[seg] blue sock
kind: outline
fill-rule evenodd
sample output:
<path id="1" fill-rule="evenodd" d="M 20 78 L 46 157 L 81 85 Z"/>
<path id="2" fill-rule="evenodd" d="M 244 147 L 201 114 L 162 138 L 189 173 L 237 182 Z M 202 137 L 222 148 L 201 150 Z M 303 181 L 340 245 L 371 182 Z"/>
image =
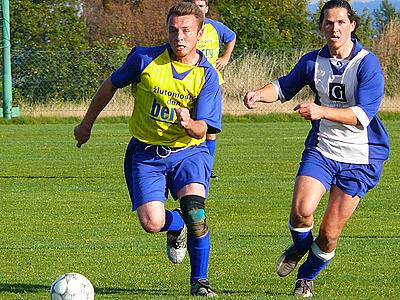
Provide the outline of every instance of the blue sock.
<path id="1" fill-rule="evenodd" d="M 324 269 L 335 255 L 335 251 L 328 253 L 323 252 L 314 241 L 311 247 L 309 254 L 306 261 L 301 265 L 298 271 L 297 279 L 301 279 L 314 280 L 319 273 Z"/>
<path id="2" fill-rule="evenodd" d="M 311 247 L 312 244 L 314 240 L 312 233 L 312 230 L 313 226 L 312 226 L 308 228 L 295 228 L 291 226 L 290 222 L 289 221 L 288 226 L 292 236 L 292 239 L 296 249 L 300 251 L 308 251 Z"/>
<path id="3" fill-rule="evenodd" d="M 196 281 L 199 279 L 203 279 L 207 278 L 208 263 L 210 250 L 210 231 L 204 236 L 200 238 L 193 235 L 189 234 L 188 235 L 187 247 L 190 258 L 191 271 L 190 284 Z"/>
<path id="4" fill-rule="evenodd" d="M 178 231 L 183 228 L 184 224 L 183 218 L 179 212 L 175 210 L 173 211 L 165 210 L 165 222 L 164 226 L 160 231 L 160 232 L 167 231 Z"/>
<path id="5" fill-rule="evenodd" d="M 214 157 L 216 146 L 216 140 L 206 140 L 206 144 L 208 148 L 211 155 L 212 156 Z"/>

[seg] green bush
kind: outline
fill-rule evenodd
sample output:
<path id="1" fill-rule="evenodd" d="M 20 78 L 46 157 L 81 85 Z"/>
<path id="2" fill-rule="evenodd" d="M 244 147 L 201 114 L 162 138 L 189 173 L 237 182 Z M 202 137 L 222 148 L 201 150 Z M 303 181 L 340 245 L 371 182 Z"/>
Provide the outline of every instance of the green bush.
<path id="1" fill-rule="evenodd" d="M 49 100 L 76 101 L 89 98 L 93 95 L 100 84 L 114 70 L 122 63 L 127 54 L 127 50 L 114 51 L 100 50 L 91 50 L 87 51 L 15 51 L 12 58 L 13 84 L 14 94 L 17 100 L 23 99 L 24 102 L 32 104 L 45 102 Z"/>

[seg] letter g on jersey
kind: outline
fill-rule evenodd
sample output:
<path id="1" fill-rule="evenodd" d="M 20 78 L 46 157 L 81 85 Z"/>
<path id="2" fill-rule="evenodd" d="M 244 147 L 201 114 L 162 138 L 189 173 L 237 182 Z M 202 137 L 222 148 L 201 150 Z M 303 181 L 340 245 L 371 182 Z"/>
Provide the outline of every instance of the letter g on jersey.
<path id="1" fill-rule="evenodd" d="M 334 101 L 347 102 L 345 90 L 345 85 L 341 83 L 331 83 L 333 82 L 329 83 L 329 97 L 331 101 Z"/>

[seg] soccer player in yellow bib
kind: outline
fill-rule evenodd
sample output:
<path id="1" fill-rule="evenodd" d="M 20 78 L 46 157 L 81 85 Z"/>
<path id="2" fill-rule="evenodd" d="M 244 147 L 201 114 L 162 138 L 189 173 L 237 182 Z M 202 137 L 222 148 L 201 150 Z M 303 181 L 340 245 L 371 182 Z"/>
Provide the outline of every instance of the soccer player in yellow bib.
<path id="1" fill-rule="evenodd" d="M 207 58 L 215 67 L 218 71 L 220 84 L 223 84 L 224 82 L 221 72 L 228 63 L 234 48 L 236 41 L 236 33 L 222 23 L 205 17 L 203 28 L 203 34 L 200 40 L 197 44 L 197 48 L 203 52 Z M 206 137 L 206 143 L 210 152 L 214 157 L 216 146 L 216 134 L 208 133 Z M 186 0 L 186 2 L 191 2 L 197 5 L 201 10 L 205 16 L 208 12 L 209 8 L 209 0 Z M 222 45 L 225 45 L 225 49 L 221 57 L 219 56 Z M 212 172 L 211 178 L 216 178 L 218 177 L 215 172 Z"/>
<path id="2" fill-rule="evenodd" d="M 141 225 L 145 231 L 150 233 L 167 232 L 167 256 L 174 263 L 182 263 L 187 249 L 190 257 L 191 272 L 190 279 L 190 293 L 195 296 L 213 297 L 217 295 L 210 286 L 207 274 L 210 249 L 210 232 L 206 221 L 205 202 L 208 192 L 213 160 L 205 143 L 206 133 L 218 133 L 221 129 L 221 94 L 217 72 L 200 51 L 196 49 L 196 45 L 202 34 L 203 14 L 197 6 L 191 3 L 180 3 L 170 9 L 167 18 L 169 43 L 161 46 L 133 48 L 123 65 L 104 81 L 95 95 L 81 123 L 75 127 L 75 137 L 78 148 L 89 140 L 93 124 L 100 113 L 110 101 L 118 88 L 122 88 L 132 84 L 135 101 L 133 112 L 129 122 L 129 127 L 132 137 L 126 151 L 124 167 L 126 181 L 132 203 L 132 210 L 136 211 Z M 169 191 L 179 202 L 180 208 L 173 211 L 164 209 Z"/>

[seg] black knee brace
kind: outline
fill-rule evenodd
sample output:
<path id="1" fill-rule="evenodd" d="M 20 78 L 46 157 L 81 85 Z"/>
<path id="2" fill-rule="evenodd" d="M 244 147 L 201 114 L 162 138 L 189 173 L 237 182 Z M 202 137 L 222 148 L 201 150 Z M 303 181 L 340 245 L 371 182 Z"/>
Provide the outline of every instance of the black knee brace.
<path id="1" fill-rule="evenodd" d="M 208 233 L 208 227 L 206 222 L 205 207 L 205 198 L 200 196 L 192 195 L 188 195 L 180 198 L 180 206 L 182 211 L 183 217 L 187 227 L 189 233 L 197 237 L 202 237 Z"/>

